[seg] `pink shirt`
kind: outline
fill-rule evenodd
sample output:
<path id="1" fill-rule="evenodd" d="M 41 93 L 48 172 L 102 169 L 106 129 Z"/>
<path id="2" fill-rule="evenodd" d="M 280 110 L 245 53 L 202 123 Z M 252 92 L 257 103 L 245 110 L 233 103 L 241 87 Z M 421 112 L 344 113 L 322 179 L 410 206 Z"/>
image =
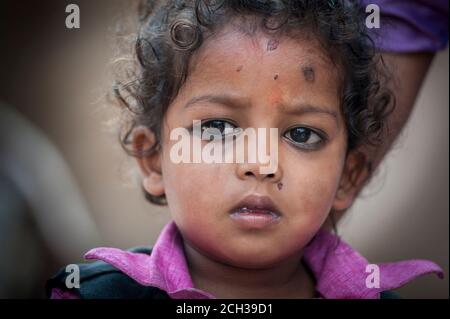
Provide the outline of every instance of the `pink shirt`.
<path id="1" fill-rule="evenodd" d="M 324 298 L 376 299 L 380 297 L 380 292 L 397 288 L 422 275 L 434 273 L 443 279 L 443 270 L 433 262 L 425 260 L 412 260 L 390 263 L 377 264 L 379 271 L 379 288 L 367 288 L 366 280 L 370 273 L 366 272 L 368 261 L 347 244 L 328 231 L 320 230 L 304 250 L 303 259 L 305 263 L 310 269 L 316 280 L 316 290 Z M 208 292 L 195 288 L 191 278 L 184 253 L 182 238 L 177 227 L 173 221 L 164 227 L 150 255 L 139 253 L 134 253 L 114 248 L 96 248 L 89 251 L 84 257 L 89 260 L 101 260 L 117 268 L 142 285 L 156 287 L 166 292 L 172 299 L 206 299 L 215 297 Z M 74 294 L 69 291 L 54 289 L 52 293 L 52 298 L 77 298 Z"/>

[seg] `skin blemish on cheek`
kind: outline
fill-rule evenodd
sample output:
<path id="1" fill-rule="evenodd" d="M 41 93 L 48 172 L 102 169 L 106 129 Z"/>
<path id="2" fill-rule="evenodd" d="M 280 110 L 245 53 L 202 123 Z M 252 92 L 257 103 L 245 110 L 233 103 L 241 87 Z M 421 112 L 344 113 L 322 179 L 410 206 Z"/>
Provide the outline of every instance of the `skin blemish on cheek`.
<path id="1" fill-rule="evenodd" d="M 283 183 L 280 182 L 277 184 L 278 190 L 281 190 L 283 186 Z"/>
<path id="2" fill-rule="evenodd" d="M 275 39 L 270 39 L 267 44 L 267 51 L 272 51 L 277 49 L 279 44 L 279 41 Z"/>
<path id="3" fill-rule="evenodd" d="M 236 69 L 236 72 L 240 72 L 242 70 L 243 66 L 241 65 L 237 67 L 239 68 Z"/>
<path id="4" fill-rule="evenodd" d="M 304 77 L 306 81 L 310 82 L 314 82 L 315 78 L 315 73 L 313 68 L 309 66 L 304 66 L 306 67 L 302 67 L 302 72 Z"/>
<path id="5" fill-rule="evenodd" d="M 274 77 L 274 80 L 277 80 L 279 76 L 278 75 L 277 73 Z"/>

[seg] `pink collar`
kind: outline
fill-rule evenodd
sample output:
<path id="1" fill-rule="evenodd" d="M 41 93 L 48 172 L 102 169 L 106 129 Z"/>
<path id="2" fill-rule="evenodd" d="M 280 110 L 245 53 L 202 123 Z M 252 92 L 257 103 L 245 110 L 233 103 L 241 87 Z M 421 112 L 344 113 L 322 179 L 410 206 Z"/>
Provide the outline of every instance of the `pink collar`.
<path id="1" fill-rule="evenodd" d="M 378 299 L 380 292 L 397 288 L 420 276 L 431 273 L 435 273 L 443 279 L 443 270 L 433 262 L 425 260 L 415 260 L 378 264 L 380 283 L 379 288 L 366 288 L 366 281 L 372 271 L 366 259 L 339 238 L 327 231 L 321 229 L 305 249 L 303 259 L 314 275 L 317 283 L 316 289 L 322 297 L 327 298 Z M 195 288 L 192 281 L 186 261 L 184 253 L 181 234 L 173 221 L 164 227 L 150 255 L 129 252 L 115 248 L 108 248 L 102 247 L 93 249 L 86 253 L 85 258 L 90 260 L 94 259 L 101 260 L 112 265 L 143 285 L 157 287 L 167 292 L 172 299 L 206 299 L 215 297 L 208 293 Z"/>

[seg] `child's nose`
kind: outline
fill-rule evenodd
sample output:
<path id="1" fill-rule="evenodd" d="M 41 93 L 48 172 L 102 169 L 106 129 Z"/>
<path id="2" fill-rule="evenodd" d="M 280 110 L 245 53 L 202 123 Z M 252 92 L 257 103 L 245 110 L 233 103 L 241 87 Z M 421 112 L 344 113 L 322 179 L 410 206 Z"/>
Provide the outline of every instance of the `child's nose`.
<path id="1" fill-rule="evenodd" d="M 242 163 L 236 164 L 237 166 L 236 171 L 238 178 L 243 180 L 250 179 L 255 179 L 259 181 L 266 181 L 272 183 L 278 183 L 281 181 L 283 173 L 282 169 L 279 164 L 274 170 L 269 173 L 264 173 L 264 170 L 260 169 L 268 165 L 257 162 L 255 163 L 250 163 L 246 162 L 247 163 Z"/>

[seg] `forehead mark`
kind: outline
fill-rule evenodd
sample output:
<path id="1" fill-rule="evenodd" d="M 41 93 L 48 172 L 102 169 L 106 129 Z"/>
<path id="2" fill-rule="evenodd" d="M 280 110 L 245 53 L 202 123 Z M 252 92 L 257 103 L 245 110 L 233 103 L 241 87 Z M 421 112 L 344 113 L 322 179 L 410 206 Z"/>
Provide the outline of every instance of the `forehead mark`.
<path id="1" fill-rule="evenodd" d="M 302 68 L 302 72 L 304 77 L 307 82 L 314 82 L 315 80 L 315 73 L 313 67 L 309 66 L 303 66 Z"/>
<path id="2" fill-rule="evenodd" d="M 240 72 L 242 70 L 243 66 L 244 65 L 242 65 L 238 66 L 238 68 L 236 70 L 236 72 Z"/>
<path id="3" fill-rule="evenodd" d="M 276 39 L 270 39 L 267 44 L 267 51 L 272 51 L 277 49 L 279 44 L 279 41 Z"/>
<path id="4" fill-rule="evenodd" d="M 277 73 L 274 77 L 274 80 L 277 80 L 279 76 L 278 75 Z"/>

